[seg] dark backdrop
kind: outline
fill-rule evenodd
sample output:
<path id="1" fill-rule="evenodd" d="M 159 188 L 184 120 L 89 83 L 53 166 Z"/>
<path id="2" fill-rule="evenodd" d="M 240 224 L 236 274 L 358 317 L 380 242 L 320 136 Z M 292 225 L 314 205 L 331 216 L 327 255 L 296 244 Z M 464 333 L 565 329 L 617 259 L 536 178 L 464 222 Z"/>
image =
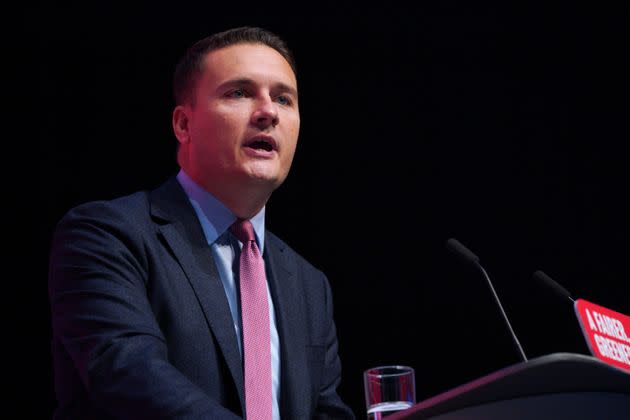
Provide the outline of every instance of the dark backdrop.
<path id="1" fill-rule="evenodd" d="M 18 85 L 19 135 L 11 136 L 9 189 L 18 194 L 17 216 L 28 216 L 28 225 L 8 221 L 18 238 L 11 242 L 21 276 L 6 278 L 17 291 L 4 298 L 11 315 L 7 341 L 16 353 L 14 389 L 29 402 L 19 407 L 49 415 L 54 405 L 49 347 L 50 331 L 46 283 L 48 248 L 53 225 L 69 207 L 91 199 L 105 199 L 152 187 L 176 172 L 175 140 L 170 127 L 170 81 L 175 61 L 189 44 L 210 33 L 240 25 L 264 26 L 286 38 L 298 61 L 302 130 L 292 173 L 268 204 L 268 226 L 329 276 L 333 290 L 343 372 L 340 392 L 359 416 L 363 416 L 362 370 L 391 362 L 416 368 L 418 401 L 520 360 L 482 278 L 447 254 L 444 241 L 455 236 L 481 257 L 529 358 L 555 352 L 588 353 L 570 303 L 531 280 L 532 272 L 542 269 L 579 297 L 630 314 L 627 205 L 628 77 L 629 73 L 627 11 L 601 6 L 515 4 L 495 6 L 450 1 L 418 6 L 347 6 L 339 2 L 247 5 L 240 2 L 100 5 L 30 3 L 17 16 L 24 31 L 13 41 L 12 58 L 25 82 Z"/>

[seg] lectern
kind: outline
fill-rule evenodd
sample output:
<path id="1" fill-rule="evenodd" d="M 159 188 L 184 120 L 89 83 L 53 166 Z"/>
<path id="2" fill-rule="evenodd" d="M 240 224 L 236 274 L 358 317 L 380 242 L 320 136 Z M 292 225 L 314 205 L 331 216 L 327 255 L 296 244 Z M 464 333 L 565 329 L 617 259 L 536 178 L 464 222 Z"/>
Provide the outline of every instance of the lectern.
<path id="1" fill-rule="evenodd" d="M 502 419 L 519 420 L 523 419 L 546 420 L 570 419 L 575 420 L 630 420 L 630 373 L 591 356 L 569 353 L 554 353 L 507 367 L 423 401 L 406 410 L 388 416 L 387 420 L 417 420 L 421 419 L 442 420 L 491 420 Z"/>

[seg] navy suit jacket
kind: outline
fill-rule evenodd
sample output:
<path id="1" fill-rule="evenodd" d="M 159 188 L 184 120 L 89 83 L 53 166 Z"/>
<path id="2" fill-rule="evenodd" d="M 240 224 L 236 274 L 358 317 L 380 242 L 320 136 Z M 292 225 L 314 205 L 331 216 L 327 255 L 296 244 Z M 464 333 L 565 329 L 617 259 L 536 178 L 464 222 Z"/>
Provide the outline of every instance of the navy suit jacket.
<path id="1" fill-rule="evenodd" d="M 213 257 L 193 208 L 177 180 L 172 178 L 156 190 L 140 192 L 110 201 L 90 202 L 70 210 L 57 225 L 51 248 L 49 278 L 55 387 L 58 403 L 55 419 L 127 418 L 134 419 L 234 419 L 244 416 L 243 368 L 227 300 Z M 281 349 L 281 377 L 280 410 L 283 419 L 335 418 L 355 418 L 352 412 L 337 395 L 341 372 L 330 287 L 325 276 L 270 232 L 266 232 L 264 257 L 271 294 L 274 302 Z"/>

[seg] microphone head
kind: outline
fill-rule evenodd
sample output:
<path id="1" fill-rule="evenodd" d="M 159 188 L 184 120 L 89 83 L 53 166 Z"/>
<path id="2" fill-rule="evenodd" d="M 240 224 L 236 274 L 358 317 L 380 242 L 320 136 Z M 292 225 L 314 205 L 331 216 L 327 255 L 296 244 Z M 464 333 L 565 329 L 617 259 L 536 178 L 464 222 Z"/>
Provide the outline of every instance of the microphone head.
<path id="1" fill-rule="evenodd" d="M 537 270 L 533 275 L 534 279 L 546 285 L 552 289 L 556 293 L 563 297 L 573 301 L 573 299 L 567 289 L 566 289 L 547 275 L 543 271 Z"/>
<path id="2" fill-rule="evenodd" d="M 477 264 L 479 261 L 479 257 L 477 256 L 471 251 L 457 240 L 453 238 L 447 239 L 447 248 L 456 255 L 464 261 L 470 263 Z"/>

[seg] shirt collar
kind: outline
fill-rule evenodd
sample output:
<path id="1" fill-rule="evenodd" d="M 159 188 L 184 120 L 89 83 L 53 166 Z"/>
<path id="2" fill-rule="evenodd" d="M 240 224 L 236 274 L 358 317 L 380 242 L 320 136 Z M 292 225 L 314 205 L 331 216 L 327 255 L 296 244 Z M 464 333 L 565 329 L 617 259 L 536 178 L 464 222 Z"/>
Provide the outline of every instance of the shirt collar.
<path id="1" fill-rule="evenodd" d="M 196 212 L 207 240 L 208 244 L 212 244 L 238 219 L 226 206 L 213 195 L 195 182 L 187 175 L 182 168 L 177 175 L 177 179 L 187 195 L 192 205 Z M 265 225 L 265 206 L 257 214 L 250 219 L 254 229 L 257 242 L 261 255 L 264 251 Z"/>

